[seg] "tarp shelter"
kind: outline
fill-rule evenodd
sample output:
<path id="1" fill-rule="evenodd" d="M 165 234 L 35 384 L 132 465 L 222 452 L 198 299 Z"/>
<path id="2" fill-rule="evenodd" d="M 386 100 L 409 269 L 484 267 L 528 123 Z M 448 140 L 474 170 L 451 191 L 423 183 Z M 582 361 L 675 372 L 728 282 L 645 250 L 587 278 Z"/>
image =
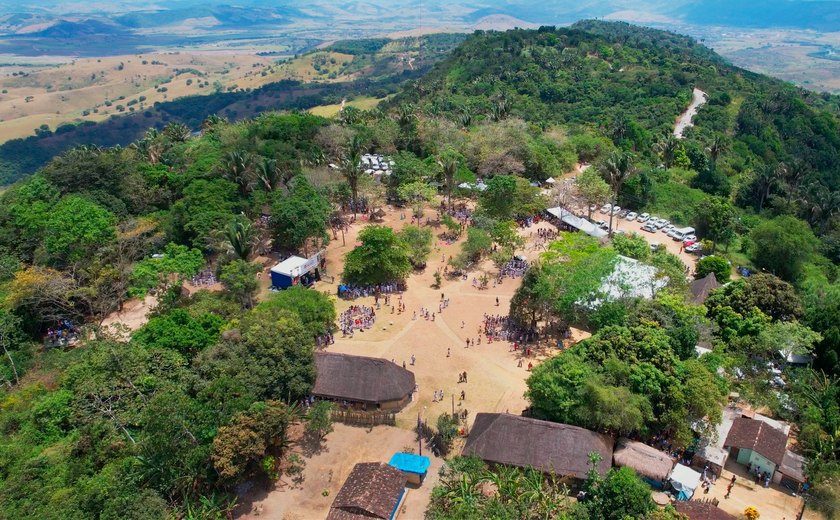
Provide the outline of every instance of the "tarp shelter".
<path id="1" fill-rule="evenodd" d="M 556 207 L 546 210 L 548 214 L 558 220 L 567 227 L 584 233 L 595 238 L 602 238 L 606 237 L 608 233 L 594 224 L 585 219 L 578 217 L 564 208 L 560 207 Z"/>
<path id="2" fill-rule="evenodd" d="M 695 490 L 699 485 L 701 478 L 701 473 L 681 464 L 676 464 L 670 475 L 669 481 L 675 492 L 677 500 L 691 500 Z"/>
<path id="3" fill-rule="evenodd" d="M 464 182 L 460 184 L 459 183 L 458 188 L 465 189 L 472 189 L 473 187 L 472 185 L 466 182 Z"/>
<path id="4" fill-rule="evenodd" d="M 557 181 L 552 177 L 550 177 L 544 181 L 545 183 L 549 184 L 553 184 Z"/>
<path id="5" fill-rule="evenodd" d="M 320 257 L 320 253 L 307 259 L 296 256 L 292 256 L 274 266 L 271 270 L 271 278 L 272 286 L 280 289 L 284 289 L 299 284 L 310 285 L 320 278 L 319 267 Z"/>
<path id="6" fill-rule="evenodd" d="M 425 477 L 430 466 L 430 460 L 428 457 L 407 453 L 398 452 L 393 455 L 389 462 L 390 465 L 400 470 L 406 475 L 408 482 L 418 485 L 420 485 Z"/>

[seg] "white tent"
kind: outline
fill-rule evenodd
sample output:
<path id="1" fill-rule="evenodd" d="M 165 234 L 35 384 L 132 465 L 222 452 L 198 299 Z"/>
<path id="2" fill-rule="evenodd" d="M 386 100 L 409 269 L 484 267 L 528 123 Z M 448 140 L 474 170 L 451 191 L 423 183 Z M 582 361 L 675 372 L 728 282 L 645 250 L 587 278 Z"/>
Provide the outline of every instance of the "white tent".
<path id="1" fill-rule="evenodd" d="M 487 185 L 481 181 L 479 181 L 479 183 L 475 185 L 475 189 L 479 190 L 480 191 L 484 191 L 487 189 Z"/>
<path id="2" fill-rule="evenodd" d="M 544 181 L 545 183 L 549 184 L 553 184 L 557 181 L 552 177 L 550 177 Z"/>
<path id="3" fill-rule="evenodd" d="M 669 481 L 676 492 L 678 500 L 689 500 L 693 496 L 695 489 L 699 486 L 701 478 L 701 473 L 681 464 L 676 464 L 671 473 Z"/>
<path id="4" fill-rule="evenodd" d="M 465 189 L 472 189 L 472 185 L 466 182 L 464 182 L 460 184 L 459 183 L 458 188 Z"/>

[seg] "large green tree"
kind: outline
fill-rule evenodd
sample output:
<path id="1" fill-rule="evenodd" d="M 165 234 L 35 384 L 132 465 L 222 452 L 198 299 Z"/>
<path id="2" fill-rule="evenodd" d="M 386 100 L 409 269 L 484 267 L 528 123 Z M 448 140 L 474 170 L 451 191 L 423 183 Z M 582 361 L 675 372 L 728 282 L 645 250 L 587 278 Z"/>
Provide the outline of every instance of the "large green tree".
<path id="1" fill-rule="evenodd" d="M 362 230 L 359 235 L 360 244 L 346 255 L 343 278 L 346 282 L 365 285 L 391 282 L 404 280 L 411 271 L 412 267 L 408 247 L 392 229 L 388 227 L 372 225 Z"/>
<path id="2" fill-rule="evenodd" d="M 328 222 L 332 209 L 327 199 L 303 176 L 298 176 L 291 181 L 288 195 L 276 198 L 272 208 L 272 226 L 277 244 L 286 249 L 293 250 L 303 249 L 304 253 L 308 252 L 310 242 L 318 249 L 329 241 Z"/>
<path id="3" fill-rule="evenodd" d="M 51 211 L 45 227 L 44 245 L 47 253 L 52 262 L 60 265 L 76 262 L 90 258 L 96 250 L 114 239 L 116 235 L 114 216 L 104 208 L 82 197 L 74 195 L 67 195 Z"/>
<path id="4" fill-rule="evenodd" d="M 764 269 L 789 282 L 794 282 L 801 276 L 804 265 L 814 256 L 818 242 L 808 224 L 801 220 L 791 216 L 781 216 L 757 225 L 750 233 L 751 244 L 750 255 L 756 266 Z"/>

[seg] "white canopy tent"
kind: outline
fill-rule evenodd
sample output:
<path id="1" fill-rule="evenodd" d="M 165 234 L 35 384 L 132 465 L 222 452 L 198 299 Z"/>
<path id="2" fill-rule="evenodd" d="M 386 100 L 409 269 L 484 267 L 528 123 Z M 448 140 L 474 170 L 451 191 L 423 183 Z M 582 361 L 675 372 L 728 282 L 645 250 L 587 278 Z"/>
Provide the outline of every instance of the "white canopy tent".
<path id="1" fill-rule="evenodd" d="M 681 464 L 676 464 L 670 475 L 669 480 L 677 495 L 677 500 L 689 500 L 693 496 L 695 489 L 699 486 L 702 475 L 700 473 L 688 467 Z"/>

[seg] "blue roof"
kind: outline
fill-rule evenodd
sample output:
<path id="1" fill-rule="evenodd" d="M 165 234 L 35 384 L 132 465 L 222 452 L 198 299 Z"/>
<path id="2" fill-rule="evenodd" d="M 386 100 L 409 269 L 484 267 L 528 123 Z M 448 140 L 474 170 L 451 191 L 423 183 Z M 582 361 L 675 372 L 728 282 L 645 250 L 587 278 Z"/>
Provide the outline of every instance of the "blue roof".
<path id="1" fill-rule="evenodd" d="M 404 472 L 420 474 L 425 474 L 430 466 L 430 460 L 428 457 L 407 453 L 398 452 L 393 455 L 389 462 L 390 465 Z"/>

